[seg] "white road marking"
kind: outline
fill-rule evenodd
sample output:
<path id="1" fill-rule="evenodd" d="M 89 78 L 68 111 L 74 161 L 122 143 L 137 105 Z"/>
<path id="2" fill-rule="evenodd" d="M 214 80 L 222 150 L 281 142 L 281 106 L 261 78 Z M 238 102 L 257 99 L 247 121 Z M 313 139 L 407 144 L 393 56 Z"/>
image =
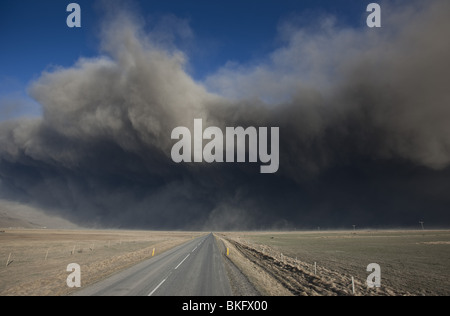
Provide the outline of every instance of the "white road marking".
<path id="1" fill-rule="evenodd" d="M 190 254 L 188 254 L 177 266 L 176 268 L 175 266 L 175 270 L 188 258 Z"/>
<path id="2" fill-rule="evenodd" d="M 147 296 L 152 296 L 153 293 L 167 280 L 165 278 L 150 294 Z"/>
<path id="3" fill-rule="evenodd" d="M 193 252 L 197 249 L 197 245 L 192 251 Z"/>

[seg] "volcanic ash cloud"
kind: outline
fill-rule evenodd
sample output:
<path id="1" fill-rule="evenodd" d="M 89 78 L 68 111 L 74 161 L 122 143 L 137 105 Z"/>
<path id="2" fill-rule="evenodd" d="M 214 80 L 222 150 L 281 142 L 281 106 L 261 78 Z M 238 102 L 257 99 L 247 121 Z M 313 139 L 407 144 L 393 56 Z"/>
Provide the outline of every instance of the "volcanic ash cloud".
<path id="1" fill-rule="evenodd" d="M 121 14 L 105 22 L 99 58 L 81 59 L 73 66 L 45 72 L 29 87 L 29 94 L 42 106 L 43 116 L 37 119 L 20 119 L 0 123 L 0 184 L 3 197 L 38 204 L 79 224 L 118 227 L 175 228 L 253 228 L 313 226 L 319 221 L 331 226 L 347 225 L 354 220 L 370 225 L 401 224 L 406 212 L 410 218 L 426 215 L 437 222 L 449 224 L 448 205 L 450 146 L 450 95 L 448 91 L 450 45 L 447 32 L 450 27 L 450 4 L 446 1 L 409 2 L 401 6 L 383 6 L 383 28 L 376 30 L 343 28 L 331 17 L 323 19 L 313 28 L 298 27 L 288 21 L 279 27 L 284 43 L 264 60 L 246 65 L 228 64 L 201 82 L 195 82 L 187 72 L 188 56 L 172 46 L 164 48 L 153 41 L 152 34 L 144 34 L 142 22 L 128 14 Z M 232 127 L 279 127 L 279 169 L 274 175 L 259 174 L 259 164 L 177 164 L 171 160 L 172 130 L 179 126 L 193 128 L 194 119 L 203 119 L 203 126 Z"/>

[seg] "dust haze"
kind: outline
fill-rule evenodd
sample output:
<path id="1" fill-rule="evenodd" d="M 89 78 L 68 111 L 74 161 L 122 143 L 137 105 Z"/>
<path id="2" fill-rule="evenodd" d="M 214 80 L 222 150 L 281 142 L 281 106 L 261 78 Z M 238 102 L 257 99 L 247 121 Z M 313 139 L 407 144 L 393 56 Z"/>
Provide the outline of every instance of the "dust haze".
<path id="1" fill-rule="evenodd" d="M 154 26 L 152 31 L 134 10 L 107 9 L 99 39 L 99 55 L 94 58 L 81 58 L 71 67 L 45 71 L 29 87 L 28 94 L 42 106 L 42 116 L 34 119 L 15 119 L 0 122 L 0 198 L 38 206 L 82 226 L 117 228 L 182 229 L 279 229 L 329 227 L 414 227 L 422 219 L 430 227 L 448 227 L 450 199 L 450 95 L 448 87 L 450 44 L 447 37 L 450 26 L 450 2 L 435 0 L 383 3 L 383 25 L 382 29 L 354 28 L 343 25 L 333 16 L 322 17 L 309 27 L 288 18 L 279 27 L 279 47 L 263 59 L 246 64 L 228 63 L 201 81 L 194 80 L 189 71 L 189 55 L 176 47 L 171 32 L 182 32 L 181 36 L 192 36 L 196 33 L 174 17 L 164 20 L 165 25 L 174 23 L 172 28 Z M 275 126 L 280 128 L 280 170 L 272 175 L 258 173 L 259 164 L 250 163 L 196 164 L 176 164 L 171 159 L 171 131 L 178 126 L 193 128 L 194 118 L 203 118 L 203 126 Z"/>

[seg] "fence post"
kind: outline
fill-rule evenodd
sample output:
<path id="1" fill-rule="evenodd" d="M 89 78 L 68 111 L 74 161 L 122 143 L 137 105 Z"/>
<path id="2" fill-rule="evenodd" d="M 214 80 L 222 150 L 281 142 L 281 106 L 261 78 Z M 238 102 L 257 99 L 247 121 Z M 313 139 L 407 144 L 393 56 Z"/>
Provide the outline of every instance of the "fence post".
<path id="1" fill-rule="evenodd" d="M 10 253 L 7 260 L 6 265 L 6 267 L 8 267 L 11 255 L 11 253 Z"/>
<path id="2" fill-rule="evenodd" d="M 351 277 L 352 281 L 352 293 L 355 294 L 355 288 L 354 277 L 353 276 Z"/>

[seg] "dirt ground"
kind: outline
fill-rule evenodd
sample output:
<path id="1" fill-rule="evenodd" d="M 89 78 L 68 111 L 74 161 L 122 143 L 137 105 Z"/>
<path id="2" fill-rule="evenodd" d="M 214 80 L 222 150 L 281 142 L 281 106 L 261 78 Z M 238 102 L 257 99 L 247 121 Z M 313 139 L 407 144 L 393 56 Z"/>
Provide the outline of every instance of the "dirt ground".
<path id="1" fill-rule="evenodd" d="M 334 232 L 258 232 L 222 233 L 217 235 L 230 250 L 229 258 L 243 271 L 262 295 L 293 295 L 324 296 L 371 295 L 394 296 L 406 295 L 421 296 L 448 296 L 450 292 L 450 231 L 338 231 Z M 367 278 L 371 272 L 365 271 L 370 263 L 378 263 L 381 268 L 381 288 L 367 288 Z M 353 277 L 355 290 L 353 293 L 352 278 Z"/>
<path id="2" fill-rule="evenodd" d="M 69 294 L 75 290 L 67 287 L 66 280 L 70 273 L 65 270 L 70 263 L 76 263 L 80 265 L 82 286 L 89 285 L 125 268 L 151 257 L 155 248 L 156 255 L 198 236 L 202 233 L 188 232 L 154 232 L 148 231 L 66 230 L 28 229 L 1 229 L 0 234 L 0 296 L 57 296 Z"/>

